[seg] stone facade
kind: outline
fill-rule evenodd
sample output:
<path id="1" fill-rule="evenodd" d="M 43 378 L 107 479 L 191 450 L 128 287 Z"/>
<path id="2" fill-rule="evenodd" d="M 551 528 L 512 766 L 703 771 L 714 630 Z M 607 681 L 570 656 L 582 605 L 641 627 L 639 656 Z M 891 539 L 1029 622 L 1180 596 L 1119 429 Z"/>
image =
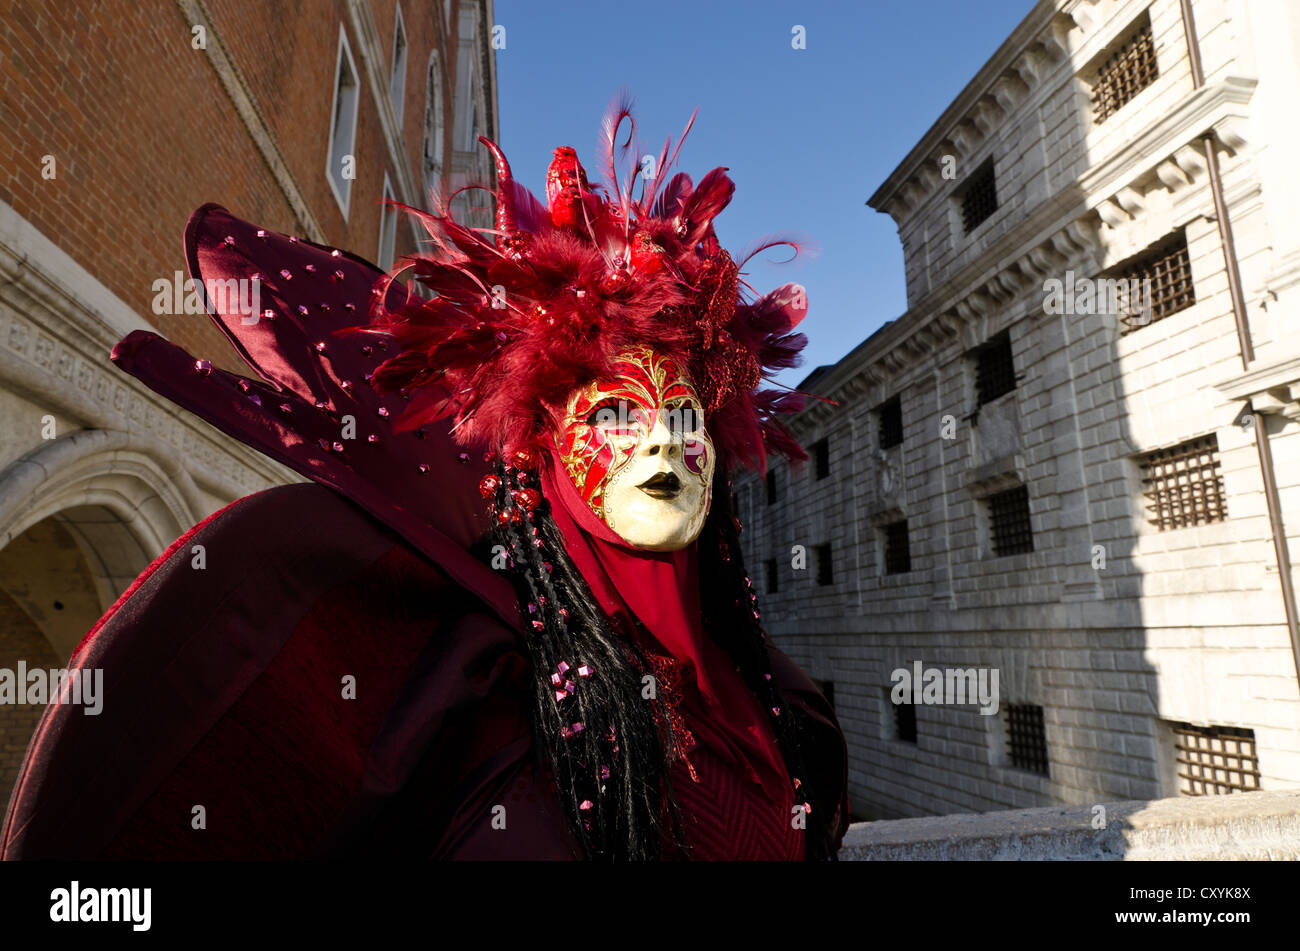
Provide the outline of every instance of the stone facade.
<path id="1" fill-rule="evenodd" d="M 247 373 L 242 360 L 204 314 L 157 314 L 154 282 L 186 271 L 180 236 L 191 213 L 204 202 L 217 201 L 238 216 L 273 229 L 348 249 L 377 262 L 415 250 L 420 233 L 414 222 L 399 220 L 385 243 L 383 197 L 427 208 L 429 188 L 492 180 L 493 166 L 477 135 L 499 139 L 492 0 L 351 0 L 269 5 L 220 0 L 149 0 L 139 3 L 85 5 L 42 0 L 8 3 L 0 27 L 0 124 L 7 132 L 0 140 L 0 669 L 63 663 L 86 631 L 149 562 L 190 526 L 231 500 L 298 476 L 190 416 L 110 364 L 112 345 L 134 329 L 150 329 L 225 368 Z M 7 799 L 37 711 L 0 705 L 0 810 Z M 354 113 L 347 145 L 355 170 L 344 200 L 330 180 L 334 123 L 340 117 L 339 64 L 346 58 Z M 472 223 L 490 224 L 490 206 L 478 201 Z"/>
<path id="2" fill-rule="evenodd" d="M 772 486 L 751 475 L 735 480 L 748 562 L 771 634 L 815 678 L 829 685 L 850 745 L 850 797 L 857 817 L 872 819 L 1167 797 L 1190 791 L 1175 730 L 1208 731 L 1256 758 L 1260 789 L 1300 787 L 1300 692 L 1256 436 L 1267 438 L 1290 552 L 1300 546 L 1300 193 L 1286 158 L 1300 142 L 1292 116 L 1300 91 L 1300 10 L 1283 0 L 1193 0 L 1202 82 L 1196 83 L 1178 0 L 1041 0 L 870 200 L 899 225 L 909 306 L 834 366 L 817 369 L 803 387 L 839 405 L 813 401 L 791 424 L 809 450 L 826 439 L 822 464 L 775 465 Z M 895 669 L 926 667 L 998 670 L 1001 707 L 990 717 L 970 705 L 920 703 L 902 712 L 890 696 Z M 1213 436 L 1195 452 L 1221 505 L 1164 527 L 1152 523 L 1157 460 L 1147 454 Z M 1054 286 L 1138 273 L 1157 274 L 1156 293 L 1187 286 L 1169 276 L 1188 267 L 1193 294 L 1136 317 L 1053 296 Z M 1243 360 L 1211 176 L 1216 163 L 1240 272 L 1251 360 Z M 1156 65 L 1103 116 L 1093 104 L 1116 83 L 1115 56 L 1140 61 L 1143 35 Z M 1004 526 L 1002 513 L 1025 490 L 1031 542 Z M 1041 721 L 1045 753 L 1031 727 L 1010 729 L 1011 708 Z M 1001 340 L 1010 350 L 1011 370 L 981 349 Z M 903 439 L 895 444 L 887 403 L 897 397 Z M 991 165 L 995 199 L 976 200 Z M 898 523 L 905 521 L 908 559 L 900 557 Z"/>

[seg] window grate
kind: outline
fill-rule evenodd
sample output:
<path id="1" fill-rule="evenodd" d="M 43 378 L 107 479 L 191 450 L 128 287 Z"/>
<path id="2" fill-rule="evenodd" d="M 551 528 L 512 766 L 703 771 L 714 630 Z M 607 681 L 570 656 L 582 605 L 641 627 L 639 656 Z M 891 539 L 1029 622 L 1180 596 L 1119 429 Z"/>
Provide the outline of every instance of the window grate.
<path id="1" fill-rule="evenodd" d="M 1258 790 L 1261 786 L 1254 730 L 1220 726 L 1200 727 L 1185 723 L 1173 724 L 1177 769 L 1181 794 L 1189 796 L 1220 795 Z"/>
<path id="2" fill-rule="evenodd" d="M 830 473 L 830 468 L 829 447 L 828 438 L 823 438 L 814 445 L 815 469 L 817 481 L 827 478 Z"/>
<path id="3" fill-rule="evenodd" d="M 1010 704 L 1008 708 L 1008 748 L 1012 766 L 1045 775 L 1049 773 L 1043 711 L 1042 706 L 1025 704 Z"/>
<path id="4" fill-rule="evenodd" d="M 1139 292 L 1138 299 L 1126 301 L 1121 320 L 1121 334 L 1126 334 L 1192 306 L 1196 300 L 1185 233 L 1180 231 L 1173 238 L 1164 240 L 1119 266 L 1114 275 L 1126 282 L 1138 282 L 1132 287 Z M 1131 297 L 1127 284 L 1122 284 L 1119 289 L 1127 297 Z"/>
<path id="5" fill-rule="evenodd" d="M 1027 487 L 1021 485 L 992 495 L 988 498 L 992 547 L 995 555 L 1001 556 L 1034 551 Z"/>
<path id="6" fill-rule="evenodd" d="M 774 469 L 769 469 L 766 475 L 766 504 L 770 506 L 776 503 L 777 499 L 777 492 L 776 473 Z"/>
<path id="7" fill-rule="evenodd" d="M 911 570 L 909 541 L 906 519 L 883 526 L 885 574 L 905 573 Z"/>
<path id="8" fill-rule="evenodd" d="M 816 550 L 817 558 L 817 583 L 821 586 L 831 585 L 833 581 L 832 549 L 830 544 L 818 545 Z"/>
<path id="9" fill-rule="evenodd" d="M 779 584 L 777 569 L 777 563 L 775 559 L 768 559 L 765 563 L 766 591 L 770 594 L 774 594 L 778 592 Z"/>
<path id="10" fill-rule="evenodd" d="M 1158 69 L 1150 23 L 1148 19 L 1130 39 L 1103 64 L 1093 88 L 1093 102 L 1094 120 L 1098 125 L 1117 112 L 1142 90 L 1153 83 L 1158 78 Z"/>
<path id="11" fill-rule="evenodd" d="M 892 690 L 885 688 L 886 702 L 893 708 L 895 739 L 905 742 L 916 744 L 918 735 L 916 713 L 914 703 L 893 703 Z"/>
<path id="12" fill-rule="evenodd" d="M 996 211 L 998 206 L 993 162 L 990 158 L 972 174 L 963 187 L 961 195 L 961 209 L 964 233 L 968 234 Z"/>
<path id="13" fill-rule="evenodd" d="M 901 399 L 898 395 L 883 403 L 879 410 L 879 440 L 880 448 L 884 449 L 899 445 L 904 441 L 901 408 Z"/>
<path id="14" fill-rule="evenodd" d="M 1149 522 L 1162 531 L 1226 520 L 1226 503 L 1216 435 L 1210 434 L 1169 448 L 1152 451 L 1141 457 L 1144 484 L 1148 487 L 1144 493 L 1148 502 Z"/>
<path id="15" fill-rule="evenodd" d="M 975 351 L 977 405 L 983 405 L 1015 389 L 1016 383 L 1013 357 L 1009 333 L 1004 332 Z"/>

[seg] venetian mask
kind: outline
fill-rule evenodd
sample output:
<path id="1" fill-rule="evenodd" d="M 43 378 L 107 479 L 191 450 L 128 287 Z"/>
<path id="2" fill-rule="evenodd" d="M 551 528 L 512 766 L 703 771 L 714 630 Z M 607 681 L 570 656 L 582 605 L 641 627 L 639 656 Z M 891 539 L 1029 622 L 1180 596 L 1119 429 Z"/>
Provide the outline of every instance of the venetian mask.
<path id="1" fill-rule="evenodd" d="M 566 471 L 591 510 L 630 545 L 651 551 L 673 551 L 686 547 L 698 537 L 709 509 L 715 460 L 715 448 L 704 427 L 702 404 L 684 366 L 646 347 L 635 347 L 618 355 L 611 378 L 591 382 L 572 393 L 557 443 Z"/>

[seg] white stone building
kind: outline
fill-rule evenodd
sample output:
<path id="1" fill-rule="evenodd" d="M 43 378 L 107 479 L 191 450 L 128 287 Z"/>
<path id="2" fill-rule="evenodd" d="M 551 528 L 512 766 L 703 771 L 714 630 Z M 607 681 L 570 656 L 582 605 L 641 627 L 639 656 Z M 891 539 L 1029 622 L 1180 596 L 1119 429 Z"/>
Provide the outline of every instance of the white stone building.
<path id="1" fill-rule="evenodd" d="M 773 638 L 832 692 L 850 747 L 850 796 L 856 816 L 878 818 L 1300 787 L 1300 652 L 1289 558 L 1300 539 L 1300 183 L 1291 162 L 1300 151 L 1300 4 L 1275 0 L 1041 0 L 868 201 L 895 220 L 904 246 L 908 308 L 834 366 L 817 369 L 804 387 L 839 404 L 814 401 L 792 424 L 813 458 L 800 470 L 779 463 L 767 476 L 736 481 L 747 558 Z M 999 711 L 986 717 L 972 704 L 894 704 L 892 672 L 922 668 L 985 668 L 999 672 Z M 1098 279 L 1149 280 L 1151 299 L 1098 309 L 1089 297 Z"/>

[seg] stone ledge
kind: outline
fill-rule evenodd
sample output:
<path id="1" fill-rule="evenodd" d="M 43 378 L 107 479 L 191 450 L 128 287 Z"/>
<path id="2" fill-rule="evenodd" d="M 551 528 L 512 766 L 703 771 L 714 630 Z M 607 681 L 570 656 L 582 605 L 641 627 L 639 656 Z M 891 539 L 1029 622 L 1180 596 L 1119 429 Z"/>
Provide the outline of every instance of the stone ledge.
<path id="1" fill-rule="evenodd" d="M 850 826 L 839 855 L 842 861 L 937 860 L 1300 860 L 1300 790 L 1104 803 L 1106 828 L 1093 829 L 1095 806 L 1064 806 L 857 823 Z"/>

